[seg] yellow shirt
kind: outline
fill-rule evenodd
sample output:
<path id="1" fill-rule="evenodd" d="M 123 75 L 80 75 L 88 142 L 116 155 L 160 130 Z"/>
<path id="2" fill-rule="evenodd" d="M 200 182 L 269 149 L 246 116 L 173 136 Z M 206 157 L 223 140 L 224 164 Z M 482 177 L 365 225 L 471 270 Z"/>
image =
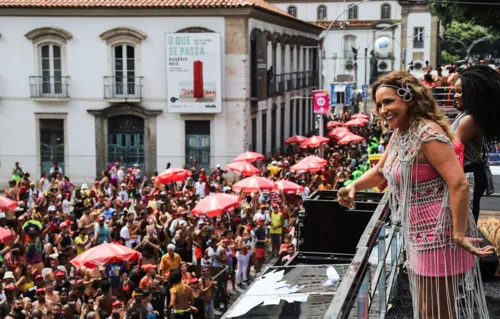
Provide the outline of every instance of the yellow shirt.
<path id="1" fill-rule="evenodd" d="M 85 246 L 81 245 L 82 244 L 88 239 L 88 235 L 85 235 L 85 236 L 82 240 L 81 236 L 77 236 L 75 239 L 75 244 L 77 248 L 77 255 L 79 255 L 85 252 Z"/>
<path id="2" fill-rule="evenodd" d="M 179 254 L 175 253 L 173 258 L 170 257 L 168 253 L 162 257 L 160 265 L 160 270 L 164 272 L 164 276 L 166 279 L 166 274 L 171 271 L 174 270 L 179 270 L 181 262 L 182 262 L 181 258 Z"/>
<path id="3" fill-rule="evenodd" d="M 270 170 L 270 175 L 273 176 L 275 176 L 278 172 L 278 166 L 274 165 L 269 165 L 268 168 L 269 172 Z"/>
<path id="4" fill-rule="evenodd" d="M 333 187 L 329 184 L 324 184 L 326 185 L 321 184 L 318 186 L 318 190 L 331 190 L 332 188 Z"/>
<path id="5" fill-rule="evenodd" d="M 271 216 L 271 224 L 270 233 L 273 234 L 282 234 L 282 227 L 278 227 L 279 226 L 281 225 L 282 218 L 282 214 L 280 213 L 272 213 Z M 274 228 L 272 227 L 276 227 L 278 228 Z"/>

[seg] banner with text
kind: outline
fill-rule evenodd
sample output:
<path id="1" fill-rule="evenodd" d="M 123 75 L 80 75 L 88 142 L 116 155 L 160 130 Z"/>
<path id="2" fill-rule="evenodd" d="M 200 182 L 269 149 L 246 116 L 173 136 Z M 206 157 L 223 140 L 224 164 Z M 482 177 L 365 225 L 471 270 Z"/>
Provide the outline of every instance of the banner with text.
<path id="1" fill-rule="evenodd" d="M 221 49 L 220 34 L 216 33 L 166 33 L 166 40 L 167 108 L 170 113 L 220 113 L 222 110 L 221 89 Z"/>
<path id="2" fill-rule="evenodd" d="M 314 90 L 316 91 L 312 91 L 313 107 L 315 115 L 316 114 L 327 114 L 329 113 L 330 103 L 328 92 L 324 90 Z"/>

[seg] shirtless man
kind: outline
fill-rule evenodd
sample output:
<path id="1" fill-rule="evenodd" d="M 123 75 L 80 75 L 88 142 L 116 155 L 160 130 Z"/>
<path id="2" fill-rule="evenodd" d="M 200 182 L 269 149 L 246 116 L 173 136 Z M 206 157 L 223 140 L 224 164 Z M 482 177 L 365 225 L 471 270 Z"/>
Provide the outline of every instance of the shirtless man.
<path id="1" fill-rule="evenodd" d="M 46 299 L 46 292 L 44 288 L 40 288 L 36 290 L 36 296 L 37 300 L 33 303 L 33 308 L 38 310 L 42 312 L 43 314 L 47 315 L 51 313 L 52 313 L 52 306 L 53 306 L 52 302 Z"/>
<path id="2" fill-rule="evenodd" d="M 100 281 L 100 288 L 102 295 L 96 298 L 99 305 L 100 312 L 105 311 L 109 316 L 112 312 L 112 305 L 115 300 L 111 293 L 111 286 L 109 280 L 105 279 Z"/>
<path id="3" fill-rule="evenodd" d="M 192 289 L 187 285 L 182 282 L 182 276 L 180 272 L 176 270 L 171 273 L 169 279 L 171 300 L 170 298 L 169 310 L 173 309 L 175 319 L 191 319 L 191 313 L 198 310 L 193 306 L 194 300 Z"/>
<path id="4" fill-rule="evenodd" d="M 214 319 L 214 312 L 213 291 L 216 287 L 216 283 L 210 275 L 209 267 L 201 267 L 201 277 L 199 280 L 200 290 L 204 295 L 206 306 L 206 312 L 208 319 Z"/>
<path id="5" fill-rule="evenodd" d="M 97 291 L 99 287 L 99 281 L 101 277 L 101 274 L 98 268 L 94 268 L 92 269 L 88 268 L 85 272 L 83 283 L 86 287 L 85 291 L 85 295 L 88 297 L 90 296 L 94 296 Z"/>
<path id="6" fill-rule="evenodd" d="M 79 220 L 78 223 L 79 228 L 81 227 L 85 227 L 89 230 L 92 230 L 88 228 L 93 227 L 92 220 L 90 214 L 90 207 L 85 205 L 82 216 Z"/>

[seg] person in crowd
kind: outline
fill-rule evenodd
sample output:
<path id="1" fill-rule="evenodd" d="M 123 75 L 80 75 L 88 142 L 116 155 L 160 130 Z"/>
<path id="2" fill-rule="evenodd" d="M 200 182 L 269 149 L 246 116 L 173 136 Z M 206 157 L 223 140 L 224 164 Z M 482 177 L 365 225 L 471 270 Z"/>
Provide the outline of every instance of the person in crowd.
<path id="1" fill-rule="evenodd" d="M 194 301 L 193 292 L 190 286 L 183 283 L 181 273 L 177 270 L 173 270 L 169 277 L 170 291 L 170 300 L 169 309 L 173 309 L 174 317 L 176 319 L 190 319 L 192 313 L 199 311 L 194 306 Z"/>
<path id="2" fill-rule="evenodd" d="M 500 74 L 486 65 L 476 65 L 468 68 L 459 73 L 459 78 L 455 83 L 455 92 L 454 99 L 456 107 L 460 112 L 452 125 L 456 139 L 465 147 L 463 160 L 464 172 L 474 174 L 473 215 L 477 224 L 480 210 L 480 201 L 485 192 L 489 195 L 494 192 L 493 187 L 492 175 L 488 163 L 488 158 L 490 150 L 495 148 L 500 139 L 500 128 L 498 124 L 500 119 L 500 111 L 494 106 L 500 98 Z"/>
<path id="3" fill-rule="evenodd" d="M 465 313 L 473 314 L 472 309 L 478 309 L 479 314 L 476 318 L 488 318 L 488 314 L 477 261 L 474 256 L 483 257 L 493 254 L 491 245 L 479 249 L 476 244 L 482 240 L 466 236 L 477 236 L 476 224 L 467 222 L 472 215 L 469 206 L 469 186 L 452 144 L 452 132 L 439 108 L 425 87 L 408 72 L 392 72 L 377 80 L 372 86 L 372 98 L 375 103 L 377 113 L 395 131 L 381 160 L 371 169 L 345 189 L 347 196 L 339 190 L 339 201 L 343 206 L 353 207 L 355 192 L 372 188 L 387 180 L 391 194 L 391 204 L 392 222 L 401 224 L 406 248 L 410 289 L 412 294 L 414 317 L 433 318 L 441 319 L 458 317 Z M 471 289 L 459 289 L 459 283 L 466 279 Z M 459 304 L 455 298 L 459 295 L 463 296 Z"/>

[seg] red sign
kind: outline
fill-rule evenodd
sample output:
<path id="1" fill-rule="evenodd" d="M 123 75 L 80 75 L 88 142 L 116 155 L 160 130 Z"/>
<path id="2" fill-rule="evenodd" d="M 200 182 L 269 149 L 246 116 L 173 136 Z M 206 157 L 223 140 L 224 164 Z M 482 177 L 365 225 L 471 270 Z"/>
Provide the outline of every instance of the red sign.
<path id="1" fill-rule="evenodd" d="M 323 90 L 316 90 L 312 92 L 312 96 L 314 113 L 317 114 L 328 114 L 329 112 L 330 104 L 330 100 L 329 96 L 327 92 Z"/>

